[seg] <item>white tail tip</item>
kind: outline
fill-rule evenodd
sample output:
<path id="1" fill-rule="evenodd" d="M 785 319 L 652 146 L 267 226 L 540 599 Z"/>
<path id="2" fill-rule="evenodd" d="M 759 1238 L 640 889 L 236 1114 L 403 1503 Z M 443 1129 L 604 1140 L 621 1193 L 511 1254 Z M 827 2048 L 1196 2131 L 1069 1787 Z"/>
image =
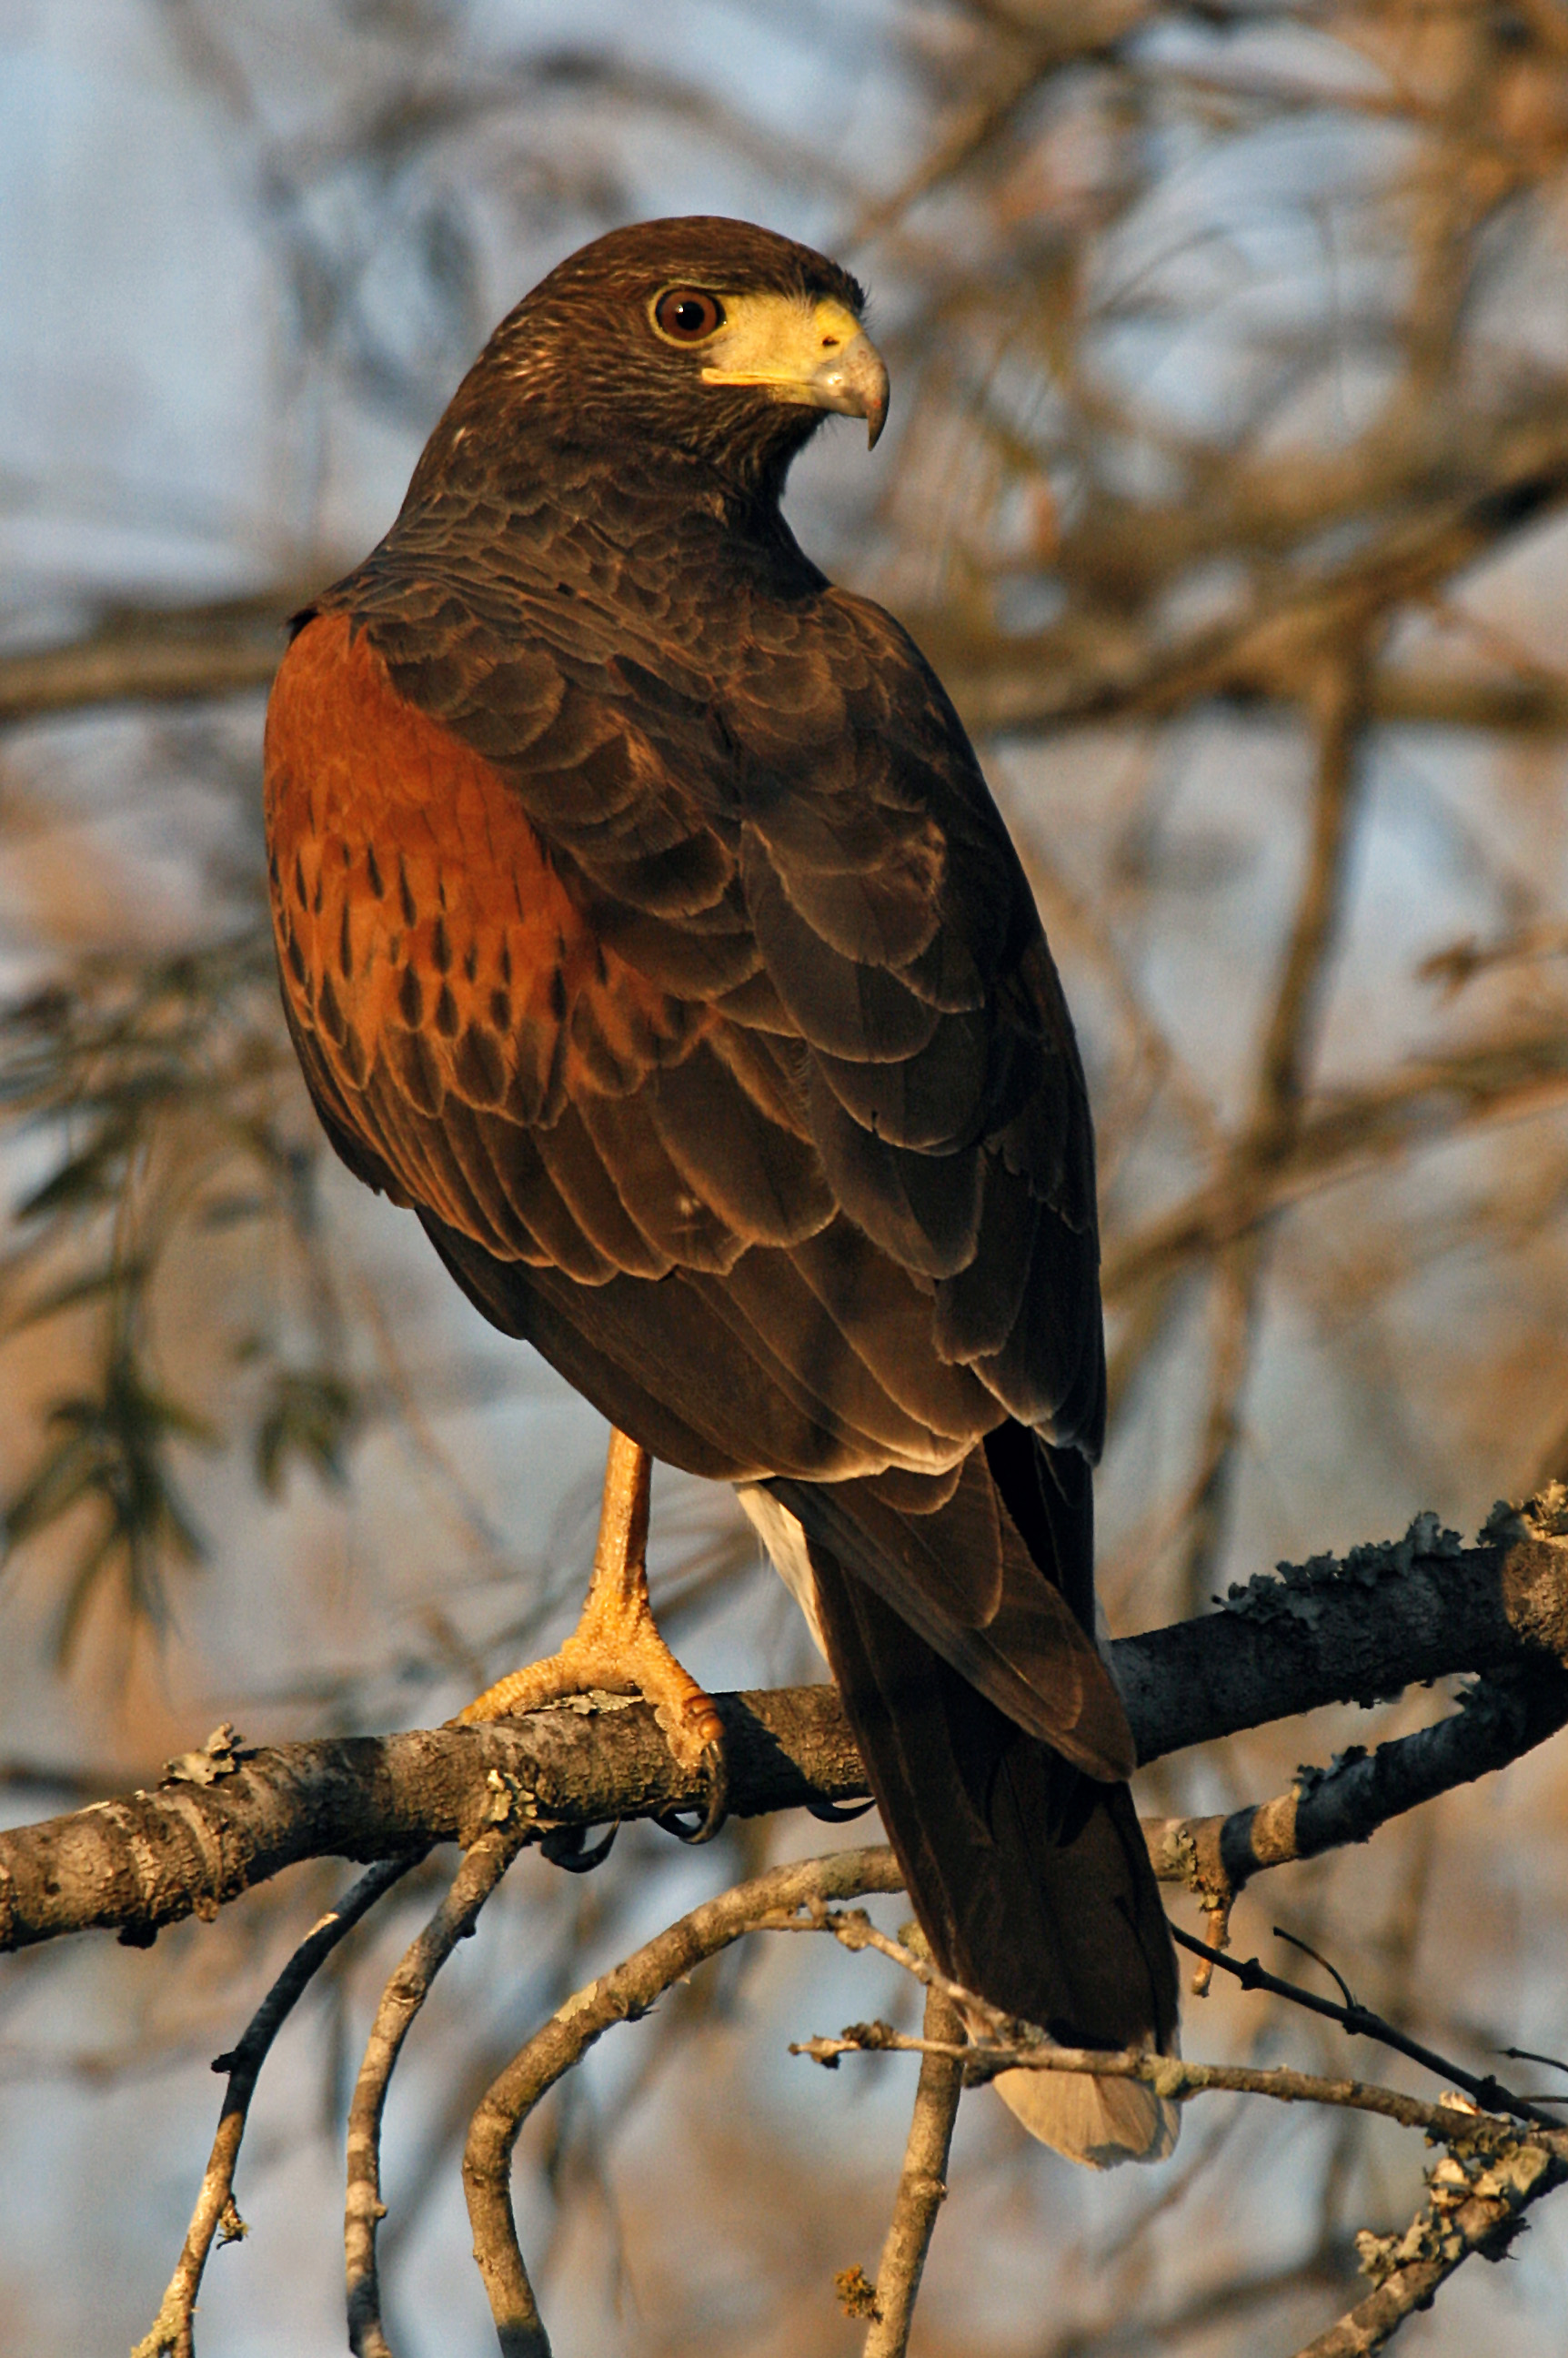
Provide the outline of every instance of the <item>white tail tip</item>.
<path id="1" fill-rule="evenodd" d="M 1153 2162 L 1166 2158 L 1175 2147 L 1180 2125 L 1179 2107 L 1140 2082 L 1060 2072 L 1017 2070 L 1000 2073 L 991 2085 L 1031 2136 L 1076 2162 L 1101 2170 L 1127 2161 Z"/>

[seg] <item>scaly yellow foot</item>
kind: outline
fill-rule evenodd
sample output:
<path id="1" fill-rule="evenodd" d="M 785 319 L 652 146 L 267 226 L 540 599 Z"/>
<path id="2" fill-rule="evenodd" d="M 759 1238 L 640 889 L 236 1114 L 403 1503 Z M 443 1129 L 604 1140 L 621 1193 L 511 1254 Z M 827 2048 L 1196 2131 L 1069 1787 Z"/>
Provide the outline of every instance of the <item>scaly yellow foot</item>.
<path id="1" fill-rule="evenodd" d="M 709 1798 L 703 1823 L 692 1833 L 674 1820 L 661 1821 L 690 1841 L 709 1840 L 724 1822 L 727 1784 L 722 1723 L 712 1699 L 669 1650 L 653 1617 L 645 1571 L 651 1474 L 649 1455 L 617 1429 L 611 1432 L 593 1572 L 579 1625 L 557 1653 L 499 1680 L 459 1714 L 465 1725 L 524 1714 L 564 1697 L 594 1690 L 641 1693 L 651 1704 L 674 1758 L 687 1770 L 706 1769 Z"/>

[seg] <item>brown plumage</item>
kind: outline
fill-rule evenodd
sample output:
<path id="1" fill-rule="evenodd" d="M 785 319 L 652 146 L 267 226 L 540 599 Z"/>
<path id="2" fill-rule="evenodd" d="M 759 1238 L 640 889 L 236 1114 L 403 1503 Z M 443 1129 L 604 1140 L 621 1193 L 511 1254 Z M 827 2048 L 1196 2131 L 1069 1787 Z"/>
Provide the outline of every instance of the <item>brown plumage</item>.
<path id="1" fill-rule="evenodd" d="M 1176 2015 L 1172 1951 L 1124 1784 L 1133 1756 L 1121 1709 L 1093 1644 L 1090 1476 L 1105 1417 L 1092 1136 L 1073 1031 L 1026 883 L 957 716 L 915 647 L 885 611 L 831 585 L 798 549 L 777 509 L 787 464 L 830 406 L 875 409 L 859 287 L 823 257 L 745 224 L 697 219 L 617 232 L 563 264 L 502 324 L 436 429 L 386 540 L 301 618 L 268 714 L 266 804 L 284 1003 L 309 1087 L 335 1147 L 361 1178 L 416 1210 L 453 1276 L 497 1326 L 528 1339 L 632 1439 L 688 1471 L 764 1488 L 762 1523 L 804 1531 L 821 1628 L 923 1923 L 942 1963 L 972 1987 L 1075 2042 L 1170 2041 Z M 689 351 L 659 330 L 654 306 L 669 288 L 706 290 L 726 324 Z M 860 392 L 798 352 L 849 338 Z"/>

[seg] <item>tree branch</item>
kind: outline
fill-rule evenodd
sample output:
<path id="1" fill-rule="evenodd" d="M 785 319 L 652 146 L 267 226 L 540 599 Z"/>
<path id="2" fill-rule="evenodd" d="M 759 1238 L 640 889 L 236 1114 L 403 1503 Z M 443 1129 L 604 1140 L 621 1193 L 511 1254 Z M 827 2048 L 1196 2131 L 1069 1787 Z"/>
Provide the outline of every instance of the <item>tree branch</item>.
<path id="1" fill-rule="evenodd" d="M 1335 2001 L 1268 1972 L 1256 1958 L 1241 1962 L 1221 1955 L 1177 1927 L 1172 1930 L 1178 1945 L 1197 1952 L 1249 1990 L 1262 1989 L 1357 2036 L 1373 2039 L 1466 2093 L 1444 2094 L 1444 2104 L 1525 2122 L 1568 2137 L 1560 2118 L 1530 2097 L 1518 2096 L 1492 2075 L 1475 2075 L 1356 2001 L 1337 1974 L 1314 1950 L 1307 1952 L 1332 1973 L 1344 1995 Z M 960 2028 L 949 2035 L 968 2057 L 968 2079 L 983 2082 L 1010 2068 L 1018 2051 L 1041 2052 L 1041 2035 L 943 1974 L 914 1927 L 914 1943 L 882 1933 L 863 1909 L 827 1909 L 814 1901 L 801 1915 L 765 1927 L 779 1931 L 828 1934 L 852 1952 L 875 1950 L 959 2010 Z M 840 2050 L 892 2048 L 925 2053 L 940 2051 L 929 2025 L 918 2041 L 894 2035 L 886 2024 L 850 2026 L 837 2041 L 810 2041 L 791 2050 L 831 2064 Z M 1037 2068 L 1097 2072 L 1098 2065 L 1057 2062 Z M 1152 2066 L 1168 2060 L 1141 2048 L 1130 2051 Z M 1131 2077 L 1119 2061 L 1102 2076 Z M 1059 2057 L 1068 2051 L 1046 2039 L 1044 2049 Z M 1159 2093 L 1179 2098 L 1182 2090 L 1159 2083 Z M 1194 2091 L 1219 2083 L 1195 2080 Z M 964 2024 L 977 2044 L 964 2044 Z M 1276 2073 L 1264 2074 L 1278 2093 Z"/>
<path id="2" fill-rule="evenodd" d="M 1484 1122 L 1513 1120 L 1560 1108 L 1568 1097 L 1568 1044 L 1562 1028 L 1542 1025 L 1416 1061 L 1363 1089 L 1323 1094 L 1303 1114 L 1289 1146 L 1264 1169 L 1237 1155 L 1177 1205 L 1108 1247 L 1101 1276 L 1107 1303 L 1119 1306 L 1143 1287 L 1177 1272 L 1195 1254 L 1217 1249 L 1257 1225 L 1269 1215 L 1315 1190 L 1439 1140 L 1444 1143 Z"/>
<path id="3" fill-rule="evenodd" d="M 1447 475 L 1462 491 L 1425 498 L 1337 566 L 1249 604 L 1237 619 L 1195 631 L 1173 645 L 1158 627 L 1140 636 L 1075 613 L 1070 628 L 1035 641 L 957 644 L 936 614 L 911 618 L 969 725 L 978 731 L 1031 731 L 1124 713 L 1165 714 L 1209 698 L 1234 696 L 1297 701 L 1323 652 L 1400 605 L 1422 597 L 1558 506 L 1568 489 L 1568 425 L 1546 411 L 1487 438 L 1486 446 L 1453 455 Z M 118 702 L 200 698 L 267 687 L 282 654 L 281 622 L 320 585 L 286 582 L 248 599 L 114 611 L 77 640 L 0 657 L 0 725 Z M 1550 679 L 1471 683 L 1440 672 L 1397 667 L 1374 677 L 1368 695 L 1373 718 L 1552 731 L 1564 727 L 1568 698 Z M 1140 529 L 1150 539 L 1162 522 L 1189 530 L 1192 519 L 1142 516 Z M 1033 69 L 1000 100 L 1004 113 L 1033 81 Z"/>
<path id="4" fill-rule="evenodd" d="M 848 2026 L 838 2037 L 816 2037 L 791 2044 L 790 2052 L 831 2069 L 849 2054 L 893 2052 L 946 2056 L 975 2084 L 985 2084 L 1000 2072 L 1019 2070 L 1140 2082 L 1171 2103 L 1210 2093 L 1252 2093 L 1287 2104 L 1306 2103 L 1367 2113 L 1425 2133 L 1434 2141 L 1494 2159 L 1537 2147 L 1568 2177 L 1568 2128 L 1530 2126 L 1483 2113 L 1455 2096 L 1431 2103 L 1375 2083 L 1303 2071 L 1290 2068 L 1209 2064 L 1137 2050 L 1087 2049 L 1022 2040 L 1017 2043 L 945 2041 L 903 2034 L 881 2020 Z"/>
<path id="5" fill-rule="evenodd" d="M 1516 426 L 1487 432 L 1470 450 L 1451 452 L 1441 486 L 1425 485 L 1381 527 L 1358 537 L 1349 556 L 1320 568 L 1285 568 L 1279 587 L 1254 590 L 1235 613 L 1172 639 L 1159 630 L 1075 610 L 1063 626 L 1036 637 L 965 644 L 943 625 L 940 612 L 907 616 L 917 639 L 937 665 L 961 713 L 976 731 L 1030 732 L 1133 714 L 1161 717 L 1214 698 L 1298 699 L 1325 652 L 1432 592 L 1559 506 L 1568 492 L 1568 419 L 1546 407 Z M 1190 503 L 1179 514 L 1139 512 L 1138 529 L 1148 549 L 1164 527 L 1179 536 L 1190 527 Z M 1162 551 L 1162 571 L 1173 572 L 1188 552 Z"/>
<path id="6" fill-rule="evenodd" d="M 1516 1760 L 1568 1725 L 1568 1670 L 1545 1662 L 1500 1670 L 1461 1696 L 1459 1711 L 1433 1725 L 1367 1752 L 1354 1746 L 1324 1770 L 1302 1768 L 1288 1793 L 1223 1816 L 1145 1821 L 1142 1826 L 1158 1877 L 1192 1888 L 1222 1920 L 1250 1878 L 1261 1870 L 1366 1840 L 1390 1818 Z"/>
<path id="7" fill-rule="evenodd" d="M 963 2068 L 953 2055 L 936 2051 L 940 2047 L 963 2048 L 965 2027 L 955 2003 L 938 1988 L 926 1991 L 924 2034 L 931 2047 L 922 2060 L 901 2181 L 875 2278 L 875 2312 L 863 2348 L 863 2358 L 904 2358 L 925 2265 L 939 2210 L 946 2198 L 948 2155 L 963 2083 Z"/>
<path id="8" fill-rule="evenodd" d="M 890 1850 L 879 1848 L 845 1851 L 774 1868 L 699 1906 L 560 2006 L 543 2028 L 525 2042 L 489 2088 L 472 2119 L 463 2163 L 463 2179 L 476 2251 L 504 2358 L 549 2358 L 549 2345 L 518 2245 L 509 2190 L 510 2158 L 522 2127 L 541 2098 L 610 2027 L 640 2017 L 669 1985 L 744 1934 L 803 1909 L 870 1892 L 902 1889 L 900 1872 Z"/>
<path id="9" fill-rule="evenodd" d="M 1352 2037 L 1366 2037 L 1414 2061 L 1453 2085 L 1442 2101 L 1454 2104 L 1464 2102 L 1453 2090 L 1461 2090 L 1487 2114 L 1509 2115 L 1520 2122 L 1531 2122 L 1556 2134 L 1563 2129 L 1561 2116 L 1532 2098 L 1516 2094 L 1491 2074 L 1477 2074 L 1413 2039 L 1396 2025 L 1360 2004 L 1331 1963 L 1281 1928 L 1274 1927 L 1275 1937 L 1303 1950 L 1331 1974 L 1343 1995 L 1334 2001 L 1265 1970 L 1257 1958 L 1238 1961 L 1208 1947 L 1178 1927 L 1171 1928 L 1176 1944 L 1203 1956 L 1208 1964 L 1233 1977 L 1246 1991 L 1261 1990 L 1336 2025 Z"/>
<path id="10" fill-rule="evenodd" d="M 1568 1493 L 1555 1485 L 1531 1509 L 1497 1509 L 1475 1547 L 1465 1548 L 1430 1514 L 1419 1516 L 1400 1541 L 1354 1549 L 1344 1560 L 1326 1555 L 1232 1586 L 1220 1612 L 1114 1643 L 1110 1658 L 1143 1762 L 1336 1700 L 1371 1704 L 1397 1695 L 1405 1686 L 1462 1672 L 1488 1671 L 1530 1657 L 1568 1660 Z"/>
<path id="11" fill-rule="evenodd" d="M 1368 2358 L 1384 2346 L 1406 2317 L 1429 2306 L 1443 2282 L 1473 2253 L 1499 2259 L 1530 2206 L 1568 2179 L 1568 2136 L 1529 2140 L 1488 2164 L 1451 2154 L 1430 2173 L 1431 2199 L 1401 2237 L 1379 2237 L 1365 2232 L 1356 2237 L 1363 2272 L 1374 2277 L 1378 2288 L 1345 2317 L 1297 2353 L 1297 2358 Z"/>
<path id="12" fill-rule="evenodd" d="M 1283 957 L 1259 1051 L 1250 1111 L 1230 1157 L 1238 1192 L 1267 1193 L 1267 1174 L 1288 1156 L 1301 1126 L 1305 1081 L 1317 1035 L 1360 798 L 1369 646 L 1364 630 L 1323 661 L 1308 700 L 1318 739 L 1306 856 Z M 1208 1401 L 1188 1523 L 1181 1593 L 1189 1611 L 1199 1612 L 1224 1550 L 1266 1266 L 1267 1217 L 1260 1217 L 1229 1241 L 1217 1260 Z"/>
<path id="13" fill-rule="evenodd" d="M 251 599 L 118 611 L 76 638 L 0 656 L 0 727 L 117 704 L 191 701 L 268 688 L 284 650 L 283 618 L 307 602 L 319 582 L 284 584 Z M 1568 685 L 1544 674 L 1497 677 L 1425 662 L 1403 660 L 1376 667 L 1368 684 L 1368 718 L 1377 722 L 1456 728 L 1530 736 L 1568 734 Z M 1070 719 L 1068 677 L 1054 679 L 1051 663 L 1018 662 L 1015 645 L 1001 642 L 992 654 L 958 654 L 943 667 L 966 721 L 976 732 L 1053 728 Z M 1247 691 L 1258 700 L 1297 701 L 1300 683 L 1292 677 L 1276 691 L 1260 678 Z M 921 642 L 934 651 L 942 632 L 927 622 Z"/>
<path id="14" fill-rule="evenodd" d="M 384 2207 L 380 2199 L 380 2135 L 386 2093 L 405 2040 L 435 1980 L 457 1942 L 471 1932 L 481 1909 L 526 1839 L 526 1817 L 504 1788 L 497 1791 L 492 1821 L 473 1841 L 440 1904 L 409 1947 L 384 1989 L 359 2072 L 349 2114 L 344 2237 L 350 2345 L 355 2358 L 393 2358 L 382 2322 L 376 2239 Z"/>
<path id="15" fill-rule="evenodd" d="M 253 1885 L 308 1856 L 335 1855 L 367 1861 L 445 1840 L 470 1844 L 491 1820 L 498 1790 L 513 1794 L 533 1833 L 700 1808 L 702 1791 L 675 1763 L 647 1706 L 608 1697 L 600 1712 L 556 1709 L 517 1722 L 185 1755 L 170 1782 L 0 1835 L 0 1951 L 93 1928 L 117 1928 L 127 1945 L 147 1945 L 161 1928 L 195 1913 L 206 1919 Z M 1110 1655 L 1142 1761 L 1339 1701 L 1379 1701 L 1419 1681 L 1531 1665 L 1541 1673 L 1568 1657 L 1568 1494 L 1556 1487 L 1527 1511 L 1500 1510 L 1470 1549 L 1422 1515 L 1400 1541 L 1323 1558 L 1233 1589 L 1222 1612 L 1114 1643 Z M 731 1761 L 731 1810 L 740 1816 L 863 1798 L 864 1772 L 833 1688 L 823 1686 L 719 1697 Z M 1555 1689 L 1523 1682 L 1501 1716 L 1502 1700 L 1377 1755 L 1366 1769 L 1295 1806 L 1292 1838 L 1299 1843 L 1338 1824 L 1357 1840 L 1396 1789 L 1415 1798 L 1513 1757 L 1547 1734 Z M 1278 1802 L 1226 1841 L 1227 1874 L 1258 1844 L 1257 1864 L 1272 1863 L 1284 1817 Z M 1203 1837 L 1218 1860 L 1222 1837 Z"/>
<path id="16" fill-rule="evenodd" d="M 248 1887 L 308 1856 L 333 1855 L 368 1860 L 432 1841 L 470 1844 L 489 1821 L 498 1788 L 514 1792 L 537 1833 L 699 1807 L 697 1785 L 676 1766 L 648 1707 L 605 1696 L 601 1712 L 554 1709 L 514 1722 L 232 1750 L 189 1779 L 202 1756 L 188 1754 L 176 1780 L 0 1836 L 0 1951 L 93 1927 L 118 1928 L 127 1945 L 146 1945 L 160 1928 L 194 1913 L 208 1918 Z M 732 1812 L 748 1815 L 865 1797 L 864 1774 L 834 1689 L 823 1686 L 720 1698 L 730 1751 Z"/>
<path id="17" fill-rule="evenodd" d="M 151 2331 L 135 2348 L 131 2358 L 193 2358 L 192 2320 L 203 2272 L 215 2236 L 230 2242 L 248 2233 L 232 2200 L 234 2174 L 254 2092 L 265 2061 L 278 2033 L 304 1990 L 337 1945 L 417 1861 L 417 1853 L 375 1865 L 306 1936 L 271 1987 L 235 2048 L 212 2065 L 229 2074 L 220 2122 L 182 2252 Z"/>

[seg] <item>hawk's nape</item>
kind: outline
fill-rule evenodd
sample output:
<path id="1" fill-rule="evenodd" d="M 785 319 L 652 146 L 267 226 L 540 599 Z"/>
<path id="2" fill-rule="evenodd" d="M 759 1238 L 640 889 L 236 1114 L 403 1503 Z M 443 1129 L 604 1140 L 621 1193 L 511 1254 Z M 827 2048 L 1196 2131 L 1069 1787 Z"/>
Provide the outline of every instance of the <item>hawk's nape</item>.
<path id="1" fill-rule="evenodd" d="M 417 1215 L 455 1280 L 495 1325 L 529 1340 L 635 1444 L 691 1472 L 734 1482 L 824 1642 L 934 1955 L 968 1987 L 1071 2044 L 1170 2048 L 1175 2038 L 1174 1957 L 1125 1783 L 1134 1762 L 1124 1714 L 1093 1641 L 1091 1476 L 1105 1420 L 1092 1132 L 1074 1033 L 1023 875 L 962 729 L 936 678 L 891 616 L 830 584 L 796 546 L 777 504 L 790 460 L 830 411 L 882 422 L 887 385 L 849 275 L 803 247 L 743 223 L 697 218 L 616 232 L 564 262 L 503 322 L 436 428 L 387 538 L 302 616 L 275 690 L 267 728 L 268 848 L 286 1010 L 312 1098 L 349 1167 Z M 570 1647 L 602 1642 L 696 1743 L 701 1690 L 648 1642 L 631 1453 L 614 1597 L 597 1576 L 578 1639 L 474 1707 L 514 1708 L 571 1679 Z M 1098 2161 L 1169 2149 L 1174 2116 L 1135 2084 L 1035 2075 L 1009 2099 L 1050 2142 Z"/>

